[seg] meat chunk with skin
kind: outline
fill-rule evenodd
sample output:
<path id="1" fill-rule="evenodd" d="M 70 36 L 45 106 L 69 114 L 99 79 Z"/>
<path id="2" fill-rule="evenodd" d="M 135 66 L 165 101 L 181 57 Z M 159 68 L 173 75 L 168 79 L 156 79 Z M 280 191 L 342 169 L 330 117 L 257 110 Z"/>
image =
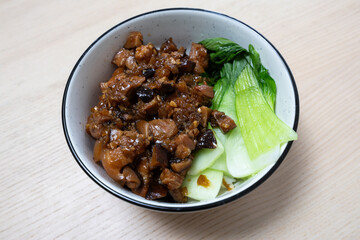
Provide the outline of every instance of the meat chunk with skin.
<path id="1" fill-rule="evenodd" d="M 179 189 L 170 190 L 169 192 L 172 197 L 176 202 L 183 203 L 187 202 L 188 198 L 186 197 L 182 188 L 177 188 Z"/>
<path id="2" fill-rule="evenodd" d="M 119 67 L 125 67 L 126 65 L 127 59 L 134 56 L 134 52 L 126 49 L 122 49 L 118 52 L 117 52 L 113 59 L 112 63 L 113 63 Z"/>
<path id="3" fill-rule="evenodd" d="M 214 94 L 213 87 L 206 85 L 200 85 L 195 87 L 194 86 L 195 93 L 196 93 L 203 96 L 207 97 L 211 99 L 214 98 Z"/>
<path id="4" fill-rule="evenodd" d="M 125 44 L 124 47 L 125 48 L 129 49 L 138 47 L 142 45 L 143 43 L 143 37 L 141 33 L 139 32 L 131 32 L 129 35 Z"/>
<path id="5" fill-rule="evenodd" d="M 186 134 L 179 134 L 174 140 L 175 143 L 177 147 L 176 146 L 175 156 L 178 158 L 183 159 L 189 156 L 191 152 L 191 151 L 195 149 L 195 145 L 194 140 L 193 140 Z"/>
<path id="6" fill-rule="evenodd" d="M 178 83 L 184 82 L 187 86 L 195 86 L 197 83 L 197 79 L 199 79 L 195 77 L 191 74 L 185 74 L 180 77 L 179 76 Z"/>
<path id="7" fill-rule="evenodd" d="M 159 144 L 155 144 L 152 149 L 152 156 L 150 164 L 150 168 L 153 169 L 157 167 L 161 167 L 164 168 L 168 166 L 168 153 L 166 149 L 164 148 Z"/>
<path id="8" fill-rule="evenodd" d="M 207 102 L 203 98 L 191 93 L 191 95 L 189 94 L 179 94 L 177 88 L 178 97 L 172 99 L 172 100 L 176 105 L 176 106 L 173 111 L 172 118 L 175 121 L 179 128 L 179 130 L 182 130 L 192 126 L 195 120 L 198 124 L 201 118 L 200 113 L 197 112 L 197 108 L 201 106 L 203 102 Z M 160 108 L 159 110 L 159 115 L 160 113 Z"/>
<path id="9" fill-rule="evenodd" d="M 212 110 L 209 108 L 205 106 L 201 106 L 197 111 L 201 114 L 201 118 L 200 123 L 203 127 L 206 127 L 208 123 L 209 119 L 211 115 Z"/>
<path id="10" fill-rule="evenodd" d="M 206 48 L 203 45 L 195 43 L 192 43 L 192 44 L 189 55 L 189 60 L 195 62 L 196 64 L 194 70 L 195 73 L 200 74 L 204 73 L 205 72 L 205 68 L 207 68 L 209 59 Z"/>
<path id="11" fill-rule="evenodd" d="M 170 56 L 166 58 L 164 62 L 165 68 L 169 69 L 173 74 L 178 74 L 179 72 L 179 67 L 181 63 L 179 59 L 176 59 Z"/>
<path id="12" fill-rule="evenodd" d="M 184 179 L 182 176 L 174 172 L 167 168 L 165 168 L 162 172 L 160 176 L 160 179 L 163 184 L 166 185 L 169 190 L 172 190 L 180 188 Z"/>
<path id="13" fill-rule="evenodd" d="M 169 53 L 175 51 L 177 51 L 178 50 L 176 45 L 177 44 L 173 43 L 173 39 L 170 37 L 167 41 L 162 44 L 160 48 L 160 52 Z"/>
<path id="14" fill-rule="evenodd" d="M 128 166 L 127 166 L 123 168 L 122 174 L 124 178 L 124 181 L 127 187 L 131 188 L 129 189 L 134 189 L 138 188 L 141 184 L 141 180 L 140 179 L 134 170 L 132 169 Z"/>
<path id="15" fill-rule="evenodd" d="M 194 69 L 196 65 L 196 63 L 190 60 L 186 57 L 187 58 L 182 58 L 181 61 L 179 68 L 180 71 L 182 72 L 189 73 L 193 72 Z"/>
<path id="16" fill-rule="evenodd" d="M 102 132 L 104 127 L 102 123 L 103 123 L 112 119 L 112 115 L 110 113 L 107 109 L 98 110 L 98 108 L 96 107 L 94 108 L 93 108 L 92 112 L 88 118 L 86 126 L 86 130 L 94 139 L 98 139 L 102 136 Z"/>
<path id="17" fill-rule="evenodd" d="M 127 58 L 125 62 L 125 66 L 129 69 L 132 70 L 137 68 L 138 66 L 137 62 L 136 61 L 134 56 L 131 56 Z"/>
<path id="18" fill-rule="evenodd" d="M 140 63 L 149 63 L 150 60 L 153 55 L 157 55 L 155 54 L 157 53 L 155 47 L 150 43 L 146 45 L 142 45 L 136 48 L 135 53 L 135 59 Z"/>
<path id="19" fill-rule="evenodd" d="M 114 77 L 119 74 L 124 72 L 124 68 L 122 67 L 118 67 L 114 72 L 112 75 L 112 77 Z"/>
<path id="20" fill-rule="evenodd" d="M 137 171 L 140 175 L 142 179 L 142 183 L 140 187 L 132 190 L 134 193 L 139 195 L 143 197 L 145 197 L 148 192 L 151 178 L 151 173 L 149 163 L 149 161 L 147 157 L 142 157 L 144 158 L 141 158 L 136 168 Z"/>
<path id="21" fill-rule="evenodd" d="M 187 157 L 191 154 L 191 149 L 184 145 L 181 145 L 177 146 L 176 150 L 175 155 L 177 158 L 183 159 Z"/>
<path id="22" fill-rule="evenodd" d="M 159 106 L 159 102 L 157 98 L 153 98 L 150 102 L 147 103 L 139 102 L 139 111 L 143 113 L 144 114 L 151 115 L 149 116 L 153 115 L 157 114 L 157 113 Z"/>
<path id="23" fill-rule="evenodd" d="M 90 136 L 96 139 L 93 151 L 94 162 L 102 165 L 108 176 L 122 186 L 147 199 L 158 199 L 171 196 L 175 202 L 187 202 L 186 188 L 181 188 L 182 183 L 192 164 L 195 150 L 205 147 L 213 147 L 214 135 L 209 134 L 206 130 L 210 121 L 217 125 L 225 126 L 218 117 L 219 124 L 211 114 L 212 110 L 209 107 L 214 96 L 213 88 L 207 85 L 208 79 L 199 74 L 203 73 L 208 64 L 209 55 L 202 45 L 193 43 L 188 55 L 184 47 L 177 47 L 172 38 L 167 39 L 158 49 L 151 43 L 143 44 L 143 35 L 139 32 L 131 32 L 128 37 L 123 48 L 116 52 L 112 60 L 113 65 L 117 67 L 110 78 L 100 84 L 101 95 L 97 105 L 92 109 L 86 126 L 86 130 Z"/>
<path id="24" fill-rule="evenodd" d="M 222 132 L 225 134 L 231 130 L 236 127 L 236 125 L 233 119 L 232 119 L 224 113 L 216 110 L 213 110 L 212 113 L 212 120 L 211 122 L 214 127 L 219 126 Z"/>
<path id="25" fill-rule="evenodd" d="M 178 173 L 180 173 L 184 171 L 189 169 L 191 167 L 192 163 L 192 162 L 191 158 L 187 158 L 185 159 L 174 161 L 169 165 L 171 165 L 171 169 Z"/>
<path id="26" fill-rule="evenodd" d="M 154 76 L 158 78 L 167 77 L 169 77 L 171 73 L 172 72 L 168 69 L 164 67 L 160 67 L 156 69 Z"/>
<path id="27" fill-rule="evenodd" d="M 133 158 L 129 158 L 131 157 L 125 155 L 121 148 L 120 147 L 112 150 L 106 149 L 104 157 L 102 160 L 102 164 L 105 170 L 110 177 L 116 181 L 120 182 L 124 181 L 124 178 L 120 171 L 122 168 L 133 161 Z"/>
<path id="28" fill-rule="evenodd" d="M 87 123 L 86 127 L 86 131 L 95 139 L 99 139 L 101 137 L 103 129 L 103 125 L 101 124 L 97 124 L 97 122 L 95 122 L 93 118 L 89 117 Z"/>
<path id="29" fill-rule="evenodd" d="M 168 190 L 167 188 L 160 184 L 154 181 L 151 181 L 150 183 L 149 190 L 146 196 L 146 199 L 152 200 L 162 198 L 166 196 L 167 196 Z"/>
<path id="30" fill-rule="evenodd" d="M 172 119 L 156 119 L 149 122 L 151 132 L 155 140 L 164 141 L 162 140 L 168 139 L 174 136 L 178 133 L 178 129 L 175 123 Z"/>
<path id="31" fill-rule="evenodd" d="M 117 86 L 115 86 L 119 92 L 126 96 L 129 96 L 129 93 L 135 89 L 136 89 L 142 85 L 145 81 L 146 80 L 145 77 L 139 76 L 130 76 L 130 77 L 125 74 L 119 74 L 117 78 L 118 82 L 119 82 Z"/>
<path id="32" fill-rule="evenodd" d="M 193 139 L 197 139 L 196 138 L 200 132 L 198 128 L 194 128 L 194 129 L 186 131 L 186 135 L 187 133 L 189 137 Z"/>
<path id="33" fill-rule="evenodd" d="M 112 76 L 109 80 L 110 81 L 100 83 L 100 87 L 102 92 L 106 91 L 106 89 L 110 86 L 114 86 L 112 85 L 116 84 L 117 80 L 117 75 L 118 75 L 124 72 L 124 68 L 122 67 L 120 67 L 116 69 Z"/>
<path id="34" fill-rule="evenodd" d="M 123 167 L 130 163 L 132 163 L 135 157 L 145 151 L 146 147 L 149 143 L 149 142 L 143 135 L 139 134 L 135 131 L 130 131 L 112 130 L 111 133 L 109 146 L 110 144 L 114 149 L 106 149 L 103 156 L 102 163 L 104 168 L 110 177 L 116 181 L 123 182 L 124 180 L 124 176 L 120 172 Z"/>
<path id="35" fill-rule="evenodd" d="M 136 122 L 136 129 L 147 138 L 148 138 L 152 135 L 149 134 L 151 134 L 150 129 L 150 125 L 147 121 L 143 120 L 140 120 Z"/>
<path id="36" fill-rule="evenodd" d="M 128 105 L 130 99 L 136 96 L 135 93 L 136 89 L 140 87 L 145 81 L 145 77 L 139 76 L 129 76 L 124 73 L 122 73 L 116 76 L 116 80 L 117 80 L 115 84 L 110 86 L 107 86 L 107 89 L 104 89 L 104 93 L 110 95 L 112 100 Z"/>
<path id="37" fill-rule="evenodd" d="M 116 147 L 120 147 L 126 155 L 132 158 L 141 153 L 145 151 L 146 147 L 149 145 L 149 141 L 144 135 L 140 134 L 135 131 L 123 131 L 115 129 L 112 129 L 110 133 L 110 144 L 112 144 Z"/>
<path id="38" fill-rule="evenodd" d="M 93 153 L 93 157 L 95 162 L 98 162 L 102 160 L 103 158 L 104 160 L 105 151 L 106 147 L 104 145 L 102 141 L 98 140 L 95 143 Z"/>

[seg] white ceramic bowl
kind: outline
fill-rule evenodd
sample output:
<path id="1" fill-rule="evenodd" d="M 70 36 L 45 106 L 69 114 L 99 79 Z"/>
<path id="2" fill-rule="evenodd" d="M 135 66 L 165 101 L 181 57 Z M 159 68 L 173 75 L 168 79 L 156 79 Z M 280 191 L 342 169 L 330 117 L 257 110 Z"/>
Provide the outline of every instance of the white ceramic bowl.
<path id="1" fill-rule="evenodd" d="M 283 146 L 281 156 L 276 163 L 268 167 L 232 190 L 210 201 L 183 203 L 171 203 L 159 201 L 150 201 L 136 195 L 120 186 L 110 178 L 102 167 L 93 162 L 93 152 L 94 140 L 85 132 L 85 125 L 91 108 L 97 104 L 100 93 L 99 83 L 108 80 L 114 70 L 111 61 L 114 55 L 124 44 L 130 31 L 141 31 L 144 37 L 144 43 L 150 42 L 158 46 L 171 36 L 178 46 L 183 46 L 189 49 L 192 42 L 198 42 L 206 38 L 215 37 L 224 37 L 232 40 L 246 48 L 251 42 L 260 54 L 262 62 L 269 71 L 276 82 L 278 91 L 276 105 L 276 115 L 296 131 L 299 115 L 299 99 L 294 79 L 288 66 L 283 58 L 274 46 L 258 32 L 241 21 L 219 13 L 198 9 L 177 8 L 159 10 L 142 14 L 129 19 L 117 25 L 106 32 L 93 42 L 80 58 L 71 72 L 64 92 L 62 108 L 62 119 L 65 136 L 70 149 L 78 163 L 88 176 L 103 188 L 117 197 L 137 205 L 155 210 L 174 212 L 184 212 L 200 210 L 216 207 L 235 200 L 253 190 L 268 178 L 276 169 L 284 159 L 290 148 L 291 142 Z"/>

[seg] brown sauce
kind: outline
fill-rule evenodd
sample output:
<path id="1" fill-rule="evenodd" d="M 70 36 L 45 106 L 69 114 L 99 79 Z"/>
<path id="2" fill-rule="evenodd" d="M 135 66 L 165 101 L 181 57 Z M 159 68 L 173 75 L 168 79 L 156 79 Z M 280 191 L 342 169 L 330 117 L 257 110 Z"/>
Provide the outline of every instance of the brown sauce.
<path id="1" fill-rule="evenodd" d="M 176 202 L 185 202 L 187 190 L 180 189 L 187 172 L 191 166 L 195 151 L 201 148 L 215 148 L 216 144 L 212 131 L 207 131 L 208 121 L 220 127 L 229 121 L 223 113 L 217 111 L 212 115 L 211 102 L 214 95 L 213 87 L 207 84 L 208 79 L 202 75 L 208 65 L 208 53 L 204 46 L 193 42 L 188 55 L 183 47 L 177 47 L 171 38 L 164 42 L 158 50 L 152 43 L 144 44 L 142 34 L 138 32 L 131 32 L 124 46 L 115 55 L 112 62 L 116 68 L 111 78 L 100 84 L 101 94 L 98 104 L 92 108 L 86 126 L 87 133 L 97 141 L 94 147 L 94 161 L 101 163 L 108 175 L 122 186 L 129 188 L 132 192 L 148 199 L 156 199 L 166 197 L 169 193 Z M 202 174 L 198 180 L 198 184 L 205 187 L 210 187 L 210 181 Z"/>
<path id="2" fill-rule="evenodd" d="M 211 184 L 211 183 L 205 175 L 200 175 L 197 181 L 197 184 L 200 186 L 202 186 L 206 188 L 210 186 Z"/>
<path id="3" fill-rule="evenodd" d="M 181 188 L 181 191 L 184 196 L 188 196 L 188 191 L 186 187 L 182 187 L 184 188 Z"/>
<path id="4" fill-rule="evenodd" d="M 233 189 L 230 184 L 227 183 L 223 177 L 222 183 L 225 187 L 227 190 L 227 191 L 231 191 Z"/>

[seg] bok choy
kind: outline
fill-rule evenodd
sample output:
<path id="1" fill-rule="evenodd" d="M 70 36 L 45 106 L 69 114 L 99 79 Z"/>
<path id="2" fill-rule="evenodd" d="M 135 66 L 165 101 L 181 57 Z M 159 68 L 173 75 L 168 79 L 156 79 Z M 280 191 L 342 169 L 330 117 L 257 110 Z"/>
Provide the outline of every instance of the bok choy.
<path id="1" fill-rule="evenodd" d="M 221 179 L 226 182 L 225 178 L 241 180 L 250 177 L 276 161 L 281 156 L 280 147 L 287 142 L 298 139 L 295 131 L 280 120 L 275 113 L 276 96 L 277 92 L 276 83 L 262 63 L 259 54 L 250 43 L 248 50 L 225 38 L 211 38 L 201 41 L 210 54 L 210 63 L 205 75 L 212 78 L 210 83 L 214 85 L 215 94 L 212 103 L 212 109 L 223 112 L 228 116 L 233 119 L 237 127 L 225 134 L 217 128 L 212 129 L 218 143 L 216 149 L 210 149 L 202 150 L 195 156 L 194 163 L 187 175 L 184 186 L 188 188 L 188 197 L 199 200 L 208 200 L 216 197 L 215 191 L 220 191 Z M 214 186 L 207 188 L 196 183 L 199 177 L 204 174 Z"/>
<path id="2" fill-rule="evenodd" d="M 251 159 L 254 159 L 267 152 L 279 145 L 297 139 L 297 135 L 294 130 L 281 121 L 275 114 L 267 103 L 262 93 L 255 75 L 250 65 L 246 65 L 235 83 L 235 101 L 238 124 L 245 143 L 247 151 Z"/>
<path id="3" fill-rule="evenodd" d="M 249 46 L 249 55 L 251 59 L 254 73 L 258 81 L 260 88 L 265 99 L 273 111 L 275 110 L 276 92 L 277 91 L 275 82 L 270 75 L 268 71 L 261 63 L 260 56 L 259 54 L 251 44 Z"/>

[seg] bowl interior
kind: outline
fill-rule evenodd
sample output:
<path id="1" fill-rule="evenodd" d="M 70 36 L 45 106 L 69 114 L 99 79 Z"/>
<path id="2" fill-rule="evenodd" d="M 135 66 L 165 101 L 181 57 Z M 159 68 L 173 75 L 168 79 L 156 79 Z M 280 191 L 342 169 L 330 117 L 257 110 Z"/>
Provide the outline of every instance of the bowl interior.
<path id="1" fill-rule="evenodd" d="M 146 200 L 122 188 L 107 175 L 103 168 L 93 162 L 93 149 L 94 141 L 85 131 L 85 125 L 91 108 L 97 104 L 100 93 L 99 84 L 108 80 L 115 68 L 111 65 L 111 61 L 114 55 L 124 44 L 130 31 L 141 31 L 144 37 L 144 43 L 152 42 L 157 47 L 171 36 L 178 47 L 183 46 L 189 49 L 192 42 L 197 42 L 210 37 L 224 37 L 232 40 L 246 48 L 251 42 L 260 54 L 263 64 L 269 69 L 271 76 L 275 79 L 278 90 L 276 105 L 276 115 L 288 125 L 292 127 L 297 124 L 297 96 L 295 84 L 285 62 L 273 46 L 258 33 L 246 25 L 232 18 L 219 14 L 207 11 L 192 9 L 172 9 L 170 10 L 162 10 L 144 14 L 128 20 L 116 26 L 97 39 L 86 51 L 79 60 L 70 76 L 64 95 L 63 112 L 64 131 L 73 154 L 81 166 L 89 176 L 108 191 L 126 200 L 136 204 L 159 210 L 182 211 L 202 209 L 223 204 L 231 199 L 236 198 L 253 188 L 270 171 L 274 168 L 275 163 L 241 184 L 233 190 L 222 195 L 213 200 L 205 202 L 193 202 L 181 204 Z M 288 143 L 282 147 L 282 154 L 281 159 L 285 157 Z"/>

